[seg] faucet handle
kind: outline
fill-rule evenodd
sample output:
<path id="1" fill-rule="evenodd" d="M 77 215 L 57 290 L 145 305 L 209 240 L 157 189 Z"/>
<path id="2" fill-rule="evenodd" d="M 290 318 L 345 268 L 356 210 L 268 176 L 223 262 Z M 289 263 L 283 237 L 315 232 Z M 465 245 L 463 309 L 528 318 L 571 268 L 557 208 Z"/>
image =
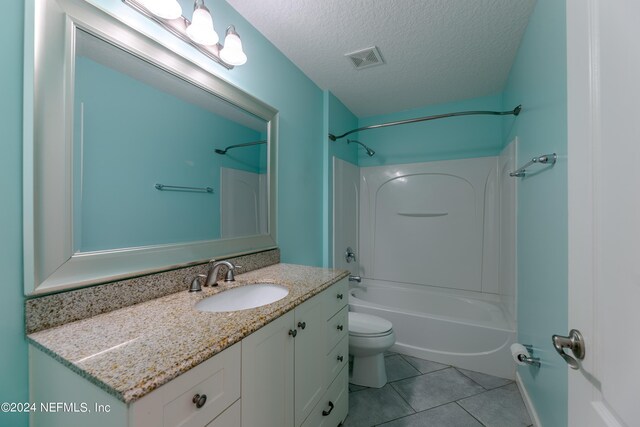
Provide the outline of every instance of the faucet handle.
<path id="1" fill-rule="evenodd" d="M 205 278 L 208 276 L 201 274 L 197 274 L 194 278 L 191 283 L 189 290 L 189 292 L 198 292 L 202 291 L 202 289 L 199 278 Z"/>
<path id="2" fill-rule="evenodd" d="M 240 268 L 242 268 L 242 266 L 236 265 L 235 264 L 233 268 L 228 268 L 225 278 L 225 282 L 234 282 L 235 280 L 235 269 Z"/>

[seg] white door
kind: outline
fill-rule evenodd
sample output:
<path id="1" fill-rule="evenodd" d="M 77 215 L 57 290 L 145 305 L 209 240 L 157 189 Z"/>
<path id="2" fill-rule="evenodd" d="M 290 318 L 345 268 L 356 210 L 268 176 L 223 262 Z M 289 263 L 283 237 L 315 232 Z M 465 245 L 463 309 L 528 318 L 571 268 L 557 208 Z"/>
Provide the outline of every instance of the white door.
<path id="1" fill-rule="evenodd" d="M 229 168 L 220 167 L 220 186 L 221 238 L 232 238 L 266 233 L 266 175 Z"/>
<path id="2" fill-rule="evenodd" d="M 579 329 L 584 336 L 586 355 L 578 370 L 569 369 L 569 427 L 620 426 L 640 426 L 640 183 L 637 170 L 640 163 L 640 116 L 638 106 L 640 92 L 640 2 L 633 0 L 567 0 L 568 113 L 569 255 L 569 327 Z"/>

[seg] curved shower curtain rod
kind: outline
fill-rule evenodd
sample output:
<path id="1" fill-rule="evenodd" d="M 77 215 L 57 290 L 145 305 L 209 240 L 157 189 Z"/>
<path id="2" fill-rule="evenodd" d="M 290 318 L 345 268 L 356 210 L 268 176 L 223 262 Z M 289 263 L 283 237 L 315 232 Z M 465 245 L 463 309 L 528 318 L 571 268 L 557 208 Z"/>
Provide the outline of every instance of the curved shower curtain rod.
<path id="1" fill-rule="evenodd" d="M 405 124 L 420 122 L 452 117 L 472 115 L 512 115 L 516 116 L 520 114 L 523 106 L 519 105 L 512 110 L 500 112 L 498 111 L 470 111 L 458 112 L 436 115 L 404 120 L 372 125 L 367 126 L 351 130 L 341 135 L 337 136 L 329 133 L 329 138 L 332 142 L 357 132 L 366 130 L 386 127 Z"/>

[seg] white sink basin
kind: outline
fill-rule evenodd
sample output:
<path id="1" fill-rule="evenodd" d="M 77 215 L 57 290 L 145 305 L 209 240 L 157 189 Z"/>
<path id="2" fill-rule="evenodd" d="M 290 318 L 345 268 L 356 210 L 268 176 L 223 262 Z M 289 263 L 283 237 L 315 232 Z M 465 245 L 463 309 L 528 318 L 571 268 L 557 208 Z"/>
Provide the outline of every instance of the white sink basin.
<path id="1" fill-rule="evenodd" d="M 277 301 L 288 295 L 289 291 L 286 287 L 276 284 L 261 283 L 242 286 L 230 289 L 204 299 L 197 303 L 195 307 L 198 311 L 217 312 L 226 312 L 242 310 L 254 308 L 269 304 Z"/>

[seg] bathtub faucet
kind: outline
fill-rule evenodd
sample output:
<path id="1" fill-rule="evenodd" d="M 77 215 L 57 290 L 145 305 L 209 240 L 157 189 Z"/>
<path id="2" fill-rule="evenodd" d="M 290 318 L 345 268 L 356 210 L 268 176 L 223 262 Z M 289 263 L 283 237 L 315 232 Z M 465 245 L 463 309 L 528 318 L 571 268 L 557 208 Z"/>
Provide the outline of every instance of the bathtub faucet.
<path id="1" fill-rule="evenodd" d="M 349 281 L 351 282 L 355 282 L 360 283 L 362 279 L 361 280 L 361 276 L 359 276 L 349 275 Z"/>

